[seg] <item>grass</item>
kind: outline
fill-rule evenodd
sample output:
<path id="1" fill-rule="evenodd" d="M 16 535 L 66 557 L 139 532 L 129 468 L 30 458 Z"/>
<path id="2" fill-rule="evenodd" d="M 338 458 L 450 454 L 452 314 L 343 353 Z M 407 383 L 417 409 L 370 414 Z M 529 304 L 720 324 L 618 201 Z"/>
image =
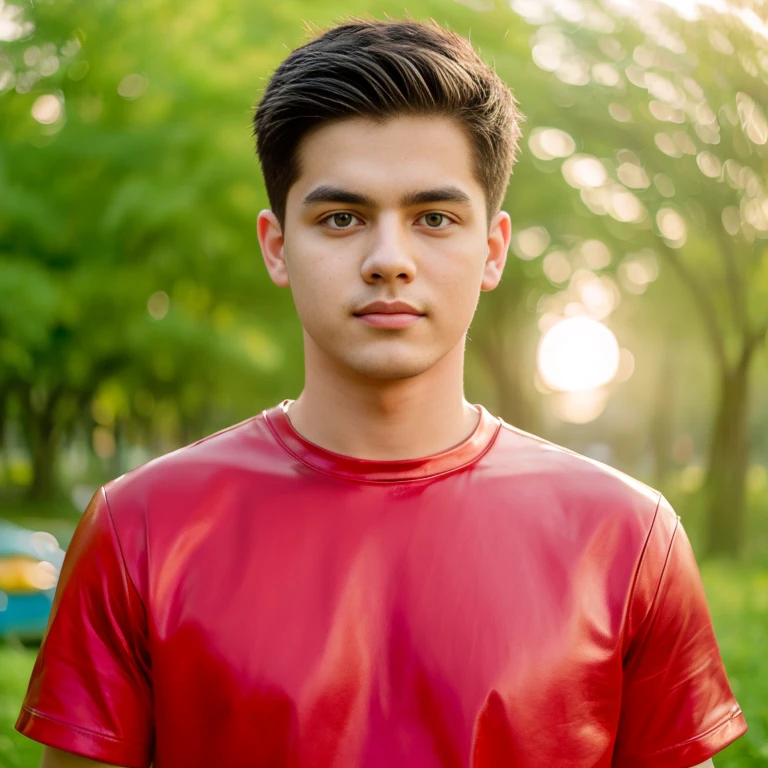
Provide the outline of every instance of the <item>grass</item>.
<path id="1" fill-rule="evenodd" d="M 18 716 L 21 701 L 26 691 L 35 658 L 36 650 L 0 645 L 0 765 L 4 768 L 37 768 L 40 762 L 42 750 L 42 746 L 17 733 L 13 727 Z"/>
<path id="2" fill-rule="evenodd" d="M 702 563 L 701 570 L 718 642 L 732 689 L 745 715 L 749 729 L 747 733 L 721 752 L 714 760 L 718 768 L 748 768 L 768 765 L 768 656 L 765 652 L 768 647 L 768 568 L 754 568 L 721 562 Z"/>
<path id="3" fill-rule="evenodd" d="M 702 564 L 701 570 L 724 663 L 734 692 L 745 714 L 749 727 L 748 732 L 715 757 L 716 768 L 750 768 L 768 765 L 768 654 L 760 653 L 758 649 L 768 649 L 768 569 L 756 568 L 715 562 Z M 35 650 L 0 646 L 0 765 L 4 768 L 38 768 L 41 751 L 40 746 L 20 735 L 13 728 L 35 658 Z"/>

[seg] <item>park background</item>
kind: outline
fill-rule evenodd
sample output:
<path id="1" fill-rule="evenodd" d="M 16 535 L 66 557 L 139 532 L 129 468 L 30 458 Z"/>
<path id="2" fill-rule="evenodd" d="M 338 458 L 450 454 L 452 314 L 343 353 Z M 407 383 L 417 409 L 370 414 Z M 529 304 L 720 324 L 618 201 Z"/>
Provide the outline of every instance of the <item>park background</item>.
<path id="1" fill-rule="evenodd" d="M 467 37 L 512 88 L 526 116 L 521 151 L 505 201 L 514 229 L 510 258 L 500 289 L 483 295 L 467 349 L 467 396 L 518 426 L 628 472 L 664 492 L 680 514 L 700 563 L 721 653 L 750 730 L 715 759 L 723 768 L 768 765 L 768 194 L 768 30 L 761 2 L 671 0 L 659 5 L 638 0 L 481 0 L 337 1 L 170 0 L 0 0 L 0 516 L 55 535 L 63 547 L 97 486 L 153 458 L 298 395 L 302 381 L 301 334 L 289 294 L 269 283 L 254 230 L 257 212 L 268 205 L 251 137 L 251 111 L 273 69 L 310 35 L 350 14 L 433 19 Z M 12 731 L 34 658 L 34 649 L 0 645 L 0 766 L 36 767 L 41 748 Z"/>

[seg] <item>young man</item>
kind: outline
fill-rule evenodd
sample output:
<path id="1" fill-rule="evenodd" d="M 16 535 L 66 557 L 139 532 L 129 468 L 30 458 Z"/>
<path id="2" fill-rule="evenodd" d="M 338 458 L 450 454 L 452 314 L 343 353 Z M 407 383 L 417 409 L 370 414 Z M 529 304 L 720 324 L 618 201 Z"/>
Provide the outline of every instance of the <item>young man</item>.
<path id="1" fill-rule="evenodd" d="M 268 272 L 277 286 L 290 286 L 304 330 L 306 381 L 300 396 L 107 483 L 91 501 L 66 557 L 52 617 L 16 728 L 47 745 L 44 766 L 117 765 L 144 768 L 271 766 L 365 768 L 463 766 L 671 768 L 701 764 L 747 730 L 722 665 L 694 556 L 678 517 L 659 493 L 611 469 L 520 431 L 463 399 L 463 345 L 480 294 L 500 281 L 510 238 L 510 217 L 500 209 L 517 150 L 522 116 L 510 91 L 464 39 L 431 23 L 350 21 L 294 51 L 272 77 L 255 116 L 255 133 L 272 209 L 259 214 L 258 235 Z"/>

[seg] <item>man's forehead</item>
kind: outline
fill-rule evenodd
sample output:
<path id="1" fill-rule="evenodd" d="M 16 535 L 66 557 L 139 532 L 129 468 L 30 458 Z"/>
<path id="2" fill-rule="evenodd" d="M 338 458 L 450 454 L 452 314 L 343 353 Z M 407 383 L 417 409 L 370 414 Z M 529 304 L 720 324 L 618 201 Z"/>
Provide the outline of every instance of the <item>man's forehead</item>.
<path id="1" fill-rule="evenodd" d="M 304 172 L 313 176 L 337 175 L 341 177 L 365 174 L 375 176 L 393 172 L 393 163 L 399 175 L 424 173 L 463 176 L 470 172 L 472 164 L 472 148 L 462 129 L 446 118 L 402 117 L 380 124 L 368 119 L 359 118 L 349 119 L 317 128 L 304 138 L 297 149 L 299 164 Z"/>
<path id="2" fill-rule="evenodd" d="M 483 193 L 474 176 L 470 147 L 463 132 L 452 119 L 436 116 L 401 116 L 383 123 L 367 118 L 351 118 L 324 126 L 311 133 L 301 144 L 299 155 L 299 176 L 289 192 L 294 202 L 304 208 L 323 202 L 357 204 L 372 207 L 398 205 L 405 206 L 428 202 L 451 202 L 461 205 L 481 204 Z"/>

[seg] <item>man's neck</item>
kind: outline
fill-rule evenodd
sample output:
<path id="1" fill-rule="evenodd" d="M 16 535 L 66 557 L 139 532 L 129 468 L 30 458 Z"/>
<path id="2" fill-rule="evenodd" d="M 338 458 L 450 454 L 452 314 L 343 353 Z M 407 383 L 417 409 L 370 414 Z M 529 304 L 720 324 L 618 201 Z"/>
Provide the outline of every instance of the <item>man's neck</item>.
<path id="1" fill-rule="evenodd" d="M 307 440 L 336 453 L 362 459 L 391 461 L 429 456 L 459 444 L 472 434 L 479 421 L 479 412 L 463 398 L 463 344 L 425 372 L 417 376 L 396 381 L 361 381 L 338 374 L 330 366 L 307 364 L 304 390 L 288 410 L 288 416 L 294 428 Z"/>

